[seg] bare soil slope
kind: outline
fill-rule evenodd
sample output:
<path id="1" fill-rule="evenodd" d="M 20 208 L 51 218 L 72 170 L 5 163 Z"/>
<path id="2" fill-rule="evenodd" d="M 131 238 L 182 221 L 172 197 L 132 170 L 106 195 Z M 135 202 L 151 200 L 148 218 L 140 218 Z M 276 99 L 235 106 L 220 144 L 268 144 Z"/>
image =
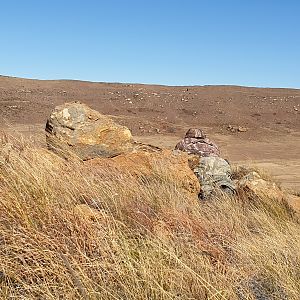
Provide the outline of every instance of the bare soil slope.
<path id="1" fill-rule="evenodd" d="M 55 106 L 64 102 L 78 100 L 105 114 L 113 115 L 118 122 L 129 127 L 136 136 L 143 140 L 159 145 L 165 145 L 171 149 L 188 127 L 195 126 L 205 128 L 211 137 L 218 142 L 224 155 L 235 162 L 251 162 L 263 167 L 282 180 L 284 186 L 300 190 L 300 117 L 300 90 L 294 89 L 277 89 L 230 86 L 206 86 L 176 87 L 152 85 L 107 83 L 98 83 L 66 80 L 50 81 L 32 80 L 0 76 L 0 128 L 28 132 L 42 131 L 47 117 Z M 228 125 L 247 127 L 247 132 L 232 132 L 228 130 Z"/>

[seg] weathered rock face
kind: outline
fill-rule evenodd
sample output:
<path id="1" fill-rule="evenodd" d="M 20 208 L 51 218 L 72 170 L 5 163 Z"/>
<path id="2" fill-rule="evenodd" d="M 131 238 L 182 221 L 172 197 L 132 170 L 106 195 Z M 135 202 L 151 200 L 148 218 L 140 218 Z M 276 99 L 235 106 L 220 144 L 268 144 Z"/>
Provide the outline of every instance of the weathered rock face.
<path id="1" fill-rule="evenodd" d="M 288 194 L 286 197 L 286 200 L 290 207 L 292 207 L 294 211 L 298 214 L 299 217 L 300 215 L 300 197 L 295 195 Z"/>
<path id="2" fill-rule="evenodd" d="M 284 198 L 284 194 L 277 185 L 273 182 L 267 181 L 261 178 L 261 176 L 256 172 L 251 172 L 242 178 L 238 183 L 239 188 L 245 189 L 252 192 L 258 196 L 262 197 L 263 196 L 268 196 L 268 197 L 276 199 L 281 200 Z"/>
<path id="3" fill-rule="evenodd" d="M 100 168 L 108 171 L 113 170 L 120 174 L 128 173 L 137 178 L 151 178 L 152 176 L 164 178 L 175 183 L 179 187 L 197 196 L 200 189 L 200 185 L 198 180 L 189 166 L 189 156 L 185 153 L 177 153 L 170 150 L 163 150 L 155 152 L 138 151 L 120 155 L 110 159 L 100 158 L 96 158 L 85 163 L 88 169 L 95 169 Z"/>
<path id="4" fill-rule="evenodd" d="M 79 102 L 71 102 L 56 107 L 51 114 L 47 121 L 46 128 L 46 135 L 48 147 L 55 152 L 65 156 L 67 152 L 75 153 L 81 159 L 85 160 L 100 156 L 105 157 L 112 157 L 133 150 L 133 142 L 131 133 L 129 129 L 116 123 L 108 117 L 90 108 L 86 105 Z"/>
<path id="5" fill-rule="evenodd" d="M 244 190 L 249 191 L 260 197 L 266 196 L 277 200 L 286 202 L 300 217 L 300 197 L 288 193 L 283 191 L 273 182 L 264 180 L 260 176 L 257 172 L 251 172 L 244 176 L 238 183 L 239 188 Z"/>

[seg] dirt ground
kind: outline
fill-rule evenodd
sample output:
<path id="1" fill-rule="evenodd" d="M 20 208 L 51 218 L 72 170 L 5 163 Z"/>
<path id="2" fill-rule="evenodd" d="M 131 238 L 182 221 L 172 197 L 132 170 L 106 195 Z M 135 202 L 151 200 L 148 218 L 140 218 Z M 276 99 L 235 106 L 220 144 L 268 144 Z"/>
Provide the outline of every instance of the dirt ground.
<path id="1" fill-rule="evenodd" d="M 300 192 L 300 90 L 294 89 L 268 89 L 231 86 L 205 86 L 175 87 L 152 85 L 107 83 L 97 83 L 67 80 L 51 81 L 30 80 L 0 76 L 0 129 L 14 133 L 23 133 L 27 135 L 43 135 L 44 124 L 52 109 L 57 105 L 71 101 L 80 101 L 105 114 L 112 115 L 116 121 L 129 127 L 132 131 L 136 139 L 156 145 L 173 148 L 189 127 L 200 127 L 205 129 L 211 139 L 218 143 L 224 156 L 234 163 L 253 164 L 264 169 L 281 182 L 283 187 Z"/>

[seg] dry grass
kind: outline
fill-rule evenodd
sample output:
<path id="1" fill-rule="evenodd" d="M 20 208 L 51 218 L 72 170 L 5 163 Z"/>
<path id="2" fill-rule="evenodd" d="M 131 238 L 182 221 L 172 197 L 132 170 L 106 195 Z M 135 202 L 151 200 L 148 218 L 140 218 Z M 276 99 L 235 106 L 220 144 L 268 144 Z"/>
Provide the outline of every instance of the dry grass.
<path id="1" fill-rule="evenodd" d="M 163 163 L 158 165 L 151 178 L 136 179 L 128 175 L 100 169 L 88 170 L 77 160 L 66 162 L 45 150 L 38 149 L 26 142 L 15 142 L 0 164 L 0 299 L 226 299 L 299 299 L 300 289 L 300 227 L 297 219 L 288 207 L 271 199 L 252 198 L 246 194 L 231 198 L 222 197 L 211 202 L 201 203 L 181 190 L 164 172 Z M 81 214 L 74 208 L 85 201 L 98 210 L 91 209 L 92 218 L 87 214 Z M 2 149 L 9 141 L 4 139 Z"/>

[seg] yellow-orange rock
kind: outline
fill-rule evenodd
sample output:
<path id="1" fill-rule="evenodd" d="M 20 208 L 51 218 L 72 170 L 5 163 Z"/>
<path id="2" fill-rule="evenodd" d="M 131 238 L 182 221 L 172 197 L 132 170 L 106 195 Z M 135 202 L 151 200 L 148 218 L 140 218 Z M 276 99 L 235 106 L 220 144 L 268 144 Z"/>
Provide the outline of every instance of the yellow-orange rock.
<path id="1" fill-rule="evenodd" d="M 238 183 L 239 188 L 246 189 L 261 197 L 266 196 L 270 198 L 278 199 L 279 200 L 283 200 L 284 196 L 284 192 L 273 182 L 267 181 L 261 178 L 261 176 L 256 172 L 251 172 L 242 178 Z"/>
<path id="2" fill-rule="evenodd" d="M 251 172 L 245 176 L 240 180 L 238 184 L 239 188 L 252 192 L 258 196 L 262 197 L 267 196 L 267 197 L 275 199 L 279 201 L 283 201 L 286 203 L 300 216 L 300 197 L 293 195 L 281 190 L 274 182 L 263 180 L 257 172 Z"/>
<path id="3" fill-rule="evenodd" d="M 288 194 L 286 197 L 286 200 L 290 207 L 292 207 L 295 212 L 300 216 L 300 197 L 295 195 Z"/>
<path id="4" fill-rule="evenodd" d="M 193 194 L 198 194 L 200 189 L 200 185 L 198 180 L 189 166 L 189 156 L 183 152 L 177 153 L 170 150 L 164 150 L 155 152 L 138 151 L 120 155 L 109 159 L 100 158 L 96 158 L 85 163 L 88 168 L 102 168 L 106 170 L 114 170 L 121 174 L 130 174 L 136 177 L 149 177 L 153 176 L 174 182 L 179 187 Z"/>

